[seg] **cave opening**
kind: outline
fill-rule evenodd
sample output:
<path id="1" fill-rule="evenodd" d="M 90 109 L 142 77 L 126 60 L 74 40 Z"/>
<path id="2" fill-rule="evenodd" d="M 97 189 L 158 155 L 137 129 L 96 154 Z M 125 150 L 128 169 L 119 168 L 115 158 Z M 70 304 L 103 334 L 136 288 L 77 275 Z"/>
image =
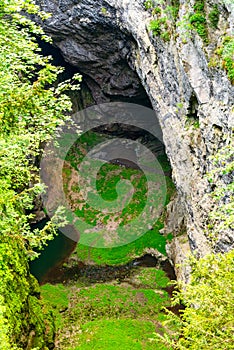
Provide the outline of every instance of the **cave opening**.
<path id="1" fill-rule="evenodd" d="M 132 83 L 128 87 L 131 92 L 128 97 L 125 90 L 122 94 L 120 90 L 110 93 L 102 93 L 100 85 L 90 76 L 85 73 L 81 69 L 67 62 L 61 53 L 60 49 L 39 40 L 39 44 L 43 54 L 52 56 L 54 65 L 64 67 L 64 71 L 59 77 L 59 82 L 69 79 L 76 73 L 80 73 L 83 77 L 80 91 L 70 92 L 69 95 L 73 104 L 73 113 L 96 104 L 100 101 L 101 95 L 101 102 L 124 102 L 136 104 L 147 107 L 152 109 L 152 105 L 148 96 L 138 77 L 134 76 L 136 89 L 132 89 Z M 41 283 L 57 280 L 58 275 L 65 276 L 67 272 L 63 265 L 71 255 L 76 246 L 75 242 L 66 237 L 61 232 L 54 240 L 49 242 L 47 247 L 42 252 L 39 258 L 31 262 L 30 267 L 32 272 Z M 95 134 L 102 135 L 109 137 L 126 138 L 131 140 L 138 141 L 150 149 L 155 155 L 161 159 L 166 168 L 165 175 L 171 177 L 171 169 L 169 161 L 167 157 L 163 143 L 149 132 L 135 126 L 121 123 L 111 123 L 97 127 L 92 130 Z M 131 163 L 124 157 L 120 159 L 114 158 L 108 163 L 118 165 L 125 168 L 136 169 L 136 165 Z M 48 218 L 46 218 L 36 224 L 35 227 L 43 226 Z M 131 69 L 125 61 L 126 66 L 131 72 Z M 164 263 L 160 267 L 165 268 Z M 168 265 L 164 270 L 168 270 Z"/>

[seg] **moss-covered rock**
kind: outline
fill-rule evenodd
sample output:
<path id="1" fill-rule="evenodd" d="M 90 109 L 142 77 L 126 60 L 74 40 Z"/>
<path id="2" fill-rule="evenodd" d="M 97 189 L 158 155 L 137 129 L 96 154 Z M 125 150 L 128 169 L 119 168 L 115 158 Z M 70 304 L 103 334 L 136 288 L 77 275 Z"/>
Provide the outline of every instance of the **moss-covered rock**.
<path id="1" fill-rule="evenodd" d="M 0 278 L 1 282 L 0 287 L 0 325 L 1 329 L 0 336 L 0 349 L 4 350 L 13 349 L 52 349 L 54 346 L 54 324 L 52 316 L 40 299 L 40 293 L 38 284 L 36 280 L 30 273 L 27 259 L 25 254 L 25 250 L 20 240 L 12 237 L 3 237 L 0 246 Z"/>

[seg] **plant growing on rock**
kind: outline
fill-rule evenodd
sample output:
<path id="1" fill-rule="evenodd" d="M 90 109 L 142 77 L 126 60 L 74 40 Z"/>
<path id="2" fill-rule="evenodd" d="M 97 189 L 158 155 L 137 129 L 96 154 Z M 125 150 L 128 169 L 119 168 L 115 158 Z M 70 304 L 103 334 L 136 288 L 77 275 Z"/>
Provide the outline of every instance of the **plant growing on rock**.
<path id="1" fill-rule="evenodd" d="M 152 15 L 154 19 L 150 21 L 149 28 L 152 32 L 154 36 L 160 36 L 164 41 L 168 41 L 170 40 L 170 36 L 172 32 L 172 28 L 174 25 L 177 18 L 178 13 L 179 9 L 179 4 L 176 0 L 174 6 L 166 6 L 161 2 L 146 1 L 145 4 L 145 8 L 146 10 L 150 10 Z"/>
<path id="2" fill-rule="evenodd" d="M 215 4 L 210 12 L 208 16 L 210 23 L 213 28 L 217 28 L 218 26 L 220 12 L 219 11 L 218 6 L 219 5 Z"/>
<path id="3" fill-rule="evenodd" d="M 69 119 L 68 112 L 71 108 L 70 98 L 62 92 L 71 86 L 71 81 L 57 86 L 53 86 L 61 69 L 52 65 L 50 58 L 41 56 L 35 35 L 45 38 L 43 30 L 21 13 L 37 14 L 43 18 L 47 17 L 30 1 L 16 0 L 4 1 L 0 2 L 0 146 L 0 230 L 1 234 L 0 255 L 0 301 L 1 349 L 30 348 L 34 346 L 43 349 L 46 344 L 45 337 L 50 338 L 48 342 L 53 344 L 53 332 L 51 333 L 52 324 L 51 319 L 46 326 L 44 319 L 49 321 L 50 317 L 43 308 L 38 299 L 39 292 L 36 281 L 30 276 L 26 254 L 35 255 L 34 249 L 43 247 L 52 236 L 57 223 L 52 222 L 45 229 L 32 232 L 30 227 L 31 213 L 34 200 L 41 192 L 43 188 L 39 181 L 38 170 L 35 164 L 41 153 L 41 145 L 53 136 L 57 127 L 61 126 Z M 61 211 L 57 218 L 62 219 Z M 80 81 L 80 75 L 74 79 Z M 30 333 L 34 326 L 34 333 Z"/>
<path id="4" fill-rule="evenodd" d="M 196 0 L 194 4 L 194 13 L 189 16 L 189 21 L 192 26 L 197 32 L 198 34 L 202 39 L 204 43 L 208 43 L 208 36 L 207 25 L 205 9 L 205 5 L 203 0 Z"/>
<path id="5" fill-rule="evenodd" d="M 190 282 L 186 286 L 178 285 L 179 291 L 174 292 L 174 300 L 173 304 L 181 303 L 185 305 L 185 309 L 181 314 L 181 318 L 170 313 L 167 320 L 163 325 L 176 324 L 180 332 L 161 335 L 156 334 L 156 339 L 161 339 L 165 345 L 171 348 L 181 350 L 190 349 L 195 350 L 218 349 L 229 350 L 233 349 L 233 343 L 234 339 L 233 334 L 234 329 L 233 324 L 233 305 L 234 283 L 234 270 L 233 266 L 234 256 L 234 250 L 224 254 L 210 254 L 199 260 L 192 256 L 189 261 L 192 269 Z"/>
<path id="6" fill-rule="evenodd" d="M 214 166 L 214 170 L 209 174 L 209 181 L 217 184 L 214 189 L 210 194 L 214 201 L 214 207 L 210 214 L 211 223 L 210 221 L 210 227 L 212 231 L 212 235 L 215 240 L 218 240 L 220 233 L 226 230 L 234 230 L 234 183 L 233 179 L 234 165 L 234 143 L 231 137 L 228 143 L 214 156 L 212 157 L 212 161 Z"/>

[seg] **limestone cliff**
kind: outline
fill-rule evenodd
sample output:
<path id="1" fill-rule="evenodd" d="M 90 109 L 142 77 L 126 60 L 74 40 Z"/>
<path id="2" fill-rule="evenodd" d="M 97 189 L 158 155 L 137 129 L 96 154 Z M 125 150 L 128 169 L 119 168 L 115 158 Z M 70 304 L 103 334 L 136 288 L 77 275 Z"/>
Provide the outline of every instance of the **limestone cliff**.
<path id="1" fill-rule="evenodd" d="M 143 86 L 157 114 L 162 130 L 167 153 L 173 168 L 173 179 L 177 188 L 178 196 L 170 206 L 168 214 L 168 226 L 165 230 L 172 231 L 176 237 L 184 231 L 189 239 L 175 238 L 168 252 L 175 263 L 182 260 L 189 244 L 191 250 L 196 250 L 199 255 L 203 255 L 210 250 L 209 237 L 207 233 L 207 224 L 211 203 L 207 194 L 211 189 L 204 175 L 211 169 L 210 156 L 216 153 L 230 133 L 234 123 L 233 105 L 234 99 L 234 90 L 226 71 L 221 66 L 221 59 L 214 50 L 222 46 L 224 38 L 233 36 L 234 5 L 230 1 L 208 0 L 203 4 L 206 23 L 202 34 L 195 21 L 188 17 L 194 10 L 198 1 L 172 1 L 159 6 L 160 10 L 152 12 L 153 2 L 148 1 L 148 7 L 143 0 L 102 0 L 98 1 L 86 0 L 41 0 L 37 1 L 44 10 L 53 14 L 44 24 L 45 30 L 54 39 L 54 45 L 60 49 L 66 61 L 79 68 L 91 90 L 96 103 L 127 97 L 135 98 L 143 96 L 142 90 Z M 232 231 L 221 233 L 215 247 L 216 251 L 228 251 L 233 245 Z M 150 22 L 157 19 L 162 27 L 158 29 L 149 30 Z M 167 6 L 176 7 L 176 15 L 172 18 Z M 211 16 L 216 8 L 216 18 Z M 165 18 L 160 22 L 160 18 Z"/>

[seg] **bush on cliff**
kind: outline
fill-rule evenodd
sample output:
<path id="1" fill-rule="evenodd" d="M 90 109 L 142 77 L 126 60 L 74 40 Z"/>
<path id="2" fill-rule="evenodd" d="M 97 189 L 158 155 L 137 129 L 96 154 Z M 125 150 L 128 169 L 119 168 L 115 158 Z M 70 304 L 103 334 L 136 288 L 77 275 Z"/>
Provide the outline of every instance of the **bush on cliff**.
<path id="1" fill-rule="evenodd" d="M 54 87 L 50 84 L 55 82 L 61 70 L 53 66 L 50 58 L 41 56 L 35 36 L 45 36 L 40 28 L 22 13 L 36 14 L 44 18 L 45 14 L 38 12 L 38 8 L 29 0 L 0 0 L 0 218 L 1 243 L 0 248 L 0 349 L 31 349 L 35 347 L 39 349 L 46 349 L 53 345 L 53 324 L 51 316 L 41 304 L 37 281 L 30 275 L 28 265 L 28 255 L 34 255 L 34 248 L 43 246 L 48 237 L 51 238 L 52 234 L 46 230 L 31 232 L 30 226 L 31 212 L 35 198 L 42 190 L 35 163 L 41 152 L 41 145 L 53 135 L 57 127 L 62 125 L 68 118 L 68 112 L 72 106 L 69 99 L 62 91 L 61 86 Z M 50 225 L 53 232 L 54 227 Z M 64 88 L 68 87 L 65 83 Z"/>

